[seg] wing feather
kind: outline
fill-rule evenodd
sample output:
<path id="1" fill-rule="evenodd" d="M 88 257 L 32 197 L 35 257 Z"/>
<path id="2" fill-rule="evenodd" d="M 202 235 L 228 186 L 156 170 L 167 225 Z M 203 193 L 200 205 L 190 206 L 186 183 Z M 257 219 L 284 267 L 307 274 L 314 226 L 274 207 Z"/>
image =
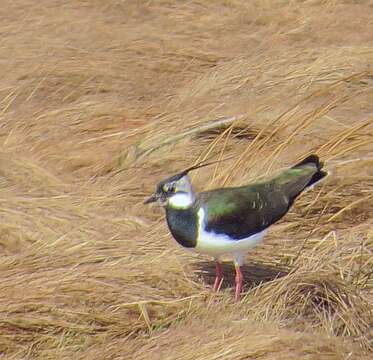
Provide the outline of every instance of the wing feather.
<path id="1" fill-rule="evenodd" d="M 206 227 L 206 231 L 212 231 L 216 233 L 224 233 L 237 240 L 247 237 L 263 230 L 283 216 L 287 212 L 288 206 L 288 200 L 283 194 L 275 189 L 272 184 L 268 183 L 236 188 L 228 188 L 201 193 L 200 195 L 206 205 L 205 210 L 207 214 Z"/>
<path id="2" fill-rule="evenodd" d="M 281 173 L 270 180 L 241 187 L 220 189 L 199 193 L 200 203 L 204 204 L 206 215 L 206 230 L 226 234 L 236 240 L 242 239 L 261 231 L 280 219 L 285 215 L 296 198 L 309 184 L 314 175 L 319 171 L 318 167 L 312 163 L 305 163 L 286 170 Z"/>

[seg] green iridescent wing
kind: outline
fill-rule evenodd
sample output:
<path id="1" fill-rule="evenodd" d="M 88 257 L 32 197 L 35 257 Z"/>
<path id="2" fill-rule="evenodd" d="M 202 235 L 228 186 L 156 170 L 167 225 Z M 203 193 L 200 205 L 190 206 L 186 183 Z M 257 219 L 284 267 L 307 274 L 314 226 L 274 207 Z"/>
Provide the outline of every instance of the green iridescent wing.
<path id="1" fill-rule="evenodd" d="M 320 167 L 318 162 L 307 162 L 308 158 L 302 162 L 293 167 L 286 170 L 275 177 L 266 181 L 236 188 L 227 188 L 214 190 L 200 193 L 200 198 L 205 205 L 205 210 L 207 214 L 206 223 L 206 230 L 226 234 L 233 238 L 238 240 L 247 237 L 263 230 L 278 220 L 285 215 L 295 199 L 303 190 L 326 175 L 325 172 L 320 171 Z"/>

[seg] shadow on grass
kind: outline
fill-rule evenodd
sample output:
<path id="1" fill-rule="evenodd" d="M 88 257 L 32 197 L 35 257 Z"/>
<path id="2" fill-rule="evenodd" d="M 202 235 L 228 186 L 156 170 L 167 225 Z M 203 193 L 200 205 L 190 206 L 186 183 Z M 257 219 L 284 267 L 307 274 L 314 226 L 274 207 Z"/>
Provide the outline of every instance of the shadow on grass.
<path id="1" fill-rule="evenodd" d="M 243 284 L 243 290 L 246 291 L 261 284 L 284 276 L 288 274 L 288 271 L 282 268 L 268 265 L 250 263 L 252 264 L 244 264 L 241 268 L 244 277 Z M 211 261 L 201 261 L 195 264 L 195 270 L 198 275 L 206 286 L 212 287 L 215 277 L 215 262 Z M 233 262 L 222 262 L 223 281 L 221 285 L 221 289 L 231 288 L 235 286 L 235 270 Z"/>

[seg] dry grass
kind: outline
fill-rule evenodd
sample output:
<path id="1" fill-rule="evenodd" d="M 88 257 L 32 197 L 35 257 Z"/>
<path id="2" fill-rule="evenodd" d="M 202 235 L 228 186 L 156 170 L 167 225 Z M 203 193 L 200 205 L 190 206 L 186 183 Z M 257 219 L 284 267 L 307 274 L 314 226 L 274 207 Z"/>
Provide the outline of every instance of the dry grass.
<path id="1" fill-rule="evenodd" d="M 372 3 L 368 1 L 217 1 L 213 2 L 143 1 L 5 1 L 2 5 L 1 39 L 0 136 L 0 354 L 7 359 L 370 359 L 373 336 L 373 231 L 373 78 Z M 194 173 L 193 180 L 197 190 L 243 183 L 270 174 L 316 150 L 332 173 L 324 183 L 300 198 L 285 219 L 270 229 L 264 244 L 247 254 L 245 297 L 239 305 L 232 304 L 232 266 L 224 263 L 224 281 L 220 295 L 213 296 L 210 291 L 214 266 L 210 259 L 180 250 L 170 238 L 160 209 L 141 205 L 159 179 L 201 159 L 235 156 L 230 160 Z M 211 120 L 229 119 L 211 128 Z"/>

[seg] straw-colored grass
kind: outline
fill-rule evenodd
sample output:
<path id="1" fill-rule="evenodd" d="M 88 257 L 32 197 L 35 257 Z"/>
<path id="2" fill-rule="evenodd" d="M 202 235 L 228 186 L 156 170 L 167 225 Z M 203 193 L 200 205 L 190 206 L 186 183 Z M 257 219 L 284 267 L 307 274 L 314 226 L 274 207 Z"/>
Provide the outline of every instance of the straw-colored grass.
<path id="1" fill-rule="evenodd" d="M 5 359 L 367 359 L 372 357 L 373 301 L 373 40 L 372 5 L 370 1 L 187 1 L 16 1 L 5 0 L 2 4 L 0 55 L 0 355 Z M 224 278 L 220 294 L 211 294 L 214 266 L 212 259 L 181 250 L 170 237 L 161 209 L 141 204 L 159 180 L 200 160 L 226 158 L 230 160 L 193 172 L 192 177 L 196 190 L 246 183 L 271 174 L 313 152 L 318 152 L 331 174 L 323 183 L 301 196 L 285 218 L 270 229 L 263 244 L 249 252 L 243 269 L 245 277 L 244 294 L 241 304 L 233 304 L 233 266 L 224 262 Z"/>

